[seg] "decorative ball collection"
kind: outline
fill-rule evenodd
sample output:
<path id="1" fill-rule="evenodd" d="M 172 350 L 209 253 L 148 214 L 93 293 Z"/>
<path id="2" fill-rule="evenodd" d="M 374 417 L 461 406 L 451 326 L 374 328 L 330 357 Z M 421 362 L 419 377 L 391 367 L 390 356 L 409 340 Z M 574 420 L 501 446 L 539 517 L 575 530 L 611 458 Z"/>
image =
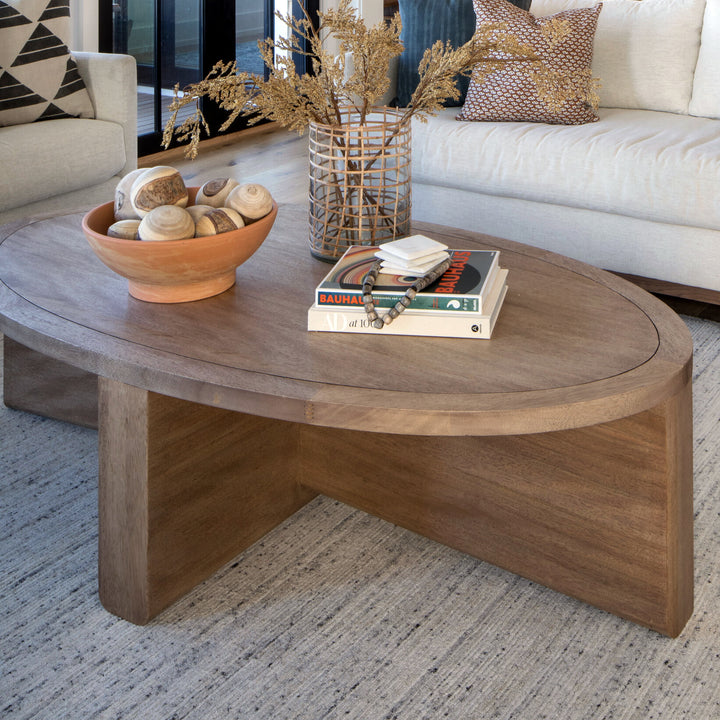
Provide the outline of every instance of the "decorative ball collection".
<path id="1" fill-rule="evenodd" d="M 173 205 L 165 204 L 150 209 L 142 219 L 138 227 L 138 239 L 146 241 L 155 241 L 178 240 L 194 237 L 195 233 L 195 224 L 192 217 L 184 208 Z"/>
<path id="2" fill-rule="evenodd" d="M 203 204 L 214 207 L 222 207 L 231 191 L 240 184 L 237 180 L 230 178 L 219 178 L 207 182 L 199 189 L 196 199 L 196 204 Z"/>
<path id="3" fill-rule="evenodd" d="M 145 241 L 162 241 L 206 237 L 239 229 L 268 215 L 273 207 L 273 198 L 265 187 L 256 183 L 241 183 L 232 178 L 218 178 L 205 182 L 197 191 L 194 204 L 190 204 L 190 195 L 182 177 L 176 169 L 168 166 L 157 166 L 132 171 L 122 178 L 116 188 L 113 207 L 114 222 L 108 229 L 107 234 L 112 237 Z"/>
<path id="4" fill-rule="evenodd" d="M 141 221 L 137 219 L 121 219 L 112 224 L 108 229 L 108 236 L 123 239 L 134 240 L 138 240 L 138 231 Z"/>

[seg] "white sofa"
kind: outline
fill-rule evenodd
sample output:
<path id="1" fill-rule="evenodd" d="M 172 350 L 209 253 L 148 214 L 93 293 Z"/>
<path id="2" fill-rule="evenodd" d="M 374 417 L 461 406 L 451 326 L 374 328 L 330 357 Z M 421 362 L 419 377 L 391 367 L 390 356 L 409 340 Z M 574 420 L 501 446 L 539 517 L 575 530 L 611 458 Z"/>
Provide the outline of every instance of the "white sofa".
<path id="1" fill-rule="evenodd" d="M 601 79 L 599 122 L 572 126 L 527 123 L 457 122 L 458 108 L 448 108 L 425 123 L 413 123 L 413 218 L 477 230 L 552 250 L 616 272 L 642 278 L 641 284 L 660 292 L 720 303 L 720 0 L 605 0 L 596 31 L 592 73 Z M 589 7 L 593 0 L 533 0 L 530 12 L 539 17 L 571 7 Z"/>
<path id="2" fill-rule="evenodd" d="M 0 127 L 0 224 L 24 217 L 88 208 L 112 198 L 118 179 L 137 166 L 137 117 L 136 66 L 134 58 L 127 55 L 73 52 L 74 57 L 94 105 L 95 119 L 67 118 Z"/>

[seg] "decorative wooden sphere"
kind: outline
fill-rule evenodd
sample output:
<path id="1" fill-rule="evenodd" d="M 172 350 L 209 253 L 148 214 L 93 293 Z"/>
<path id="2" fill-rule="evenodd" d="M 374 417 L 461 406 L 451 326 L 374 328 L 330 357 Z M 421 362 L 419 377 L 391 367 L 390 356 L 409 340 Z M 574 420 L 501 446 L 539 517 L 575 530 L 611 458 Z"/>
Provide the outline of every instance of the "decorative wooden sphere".
<path id="1" fill-rule="evenodd" d="M 204 204 L 197 204 L 195 205 L 188 205 L 185 209 L 190 213 L 193 218 L 194 222 L 197 224 L 201 217 L 216 209 L 212 206 Z"/>
<path id="2" fill-rule="evenodd" d="M 195 229 L 195 237 L 204 237 L 232 231 L 243 227 L 245 224 L 242 217 L 234 210 L 230 208 L 216 208 L 204 215 L 196 222 Z"/>
<path id="3" fill-rule="evenodd" d="M 136 179 L 146 171 L 146 168 L 139 168 L 128 173 L 121 179 L 115 189 L 114 204 L 114 216 L 116 220 L 138 219 L 139 217 L 131 202 L 130 195 L 132 187 Z"/>
<path id="4" fill-rule="evenodd" d="M 192 238 L 195 232 L 195 224 L 190 214 L 184 208 L 174 205 L 164 205 L 155 208 L 148 212 L 142 220 L 138 229 L 139 239 L 145 241 L 165 241 Z"/>
<path id="5" fill-rule="evenodd" d="M 256 221 L 265 216 L 272 210 L 273 202 L 270 192 L 263 186 L 256 183 L 245 183 L 234 188 L 230 193 L 226 201 L 226 206 L 236 210 L 243 218 L 246 225 Z"/>
<path id="6" fill-rule="evenodd" d="M 196 204 L 204 204 L 216 207 L 221 207 L 226 204 L 226 200 L 231 191 L 240 184 L 238 181 L 232 178 L 217 178 L 208 181 L 201 186 L 198 192 L 195 200 Z"/>
<path id="7" fill-rule="evenodd" d="M 179 172 L 174 168 L 167 166 L 157 166 L 148 169 L 137 178 L 132 185 L 130 199 L 137 214 L 141 219 L 156 207 L 173 205 L 183 208 L 188 204 L 188 192 L 185 184 Z"/>
<path id="8" fill-rule="evenodd" d="M 110 237 L 133 240 L 138 240 L 139 236 L 138 232 L 141 221 L 138 219 L 123 219 L 116 222 L 109 226 L 107 234 Z"/>

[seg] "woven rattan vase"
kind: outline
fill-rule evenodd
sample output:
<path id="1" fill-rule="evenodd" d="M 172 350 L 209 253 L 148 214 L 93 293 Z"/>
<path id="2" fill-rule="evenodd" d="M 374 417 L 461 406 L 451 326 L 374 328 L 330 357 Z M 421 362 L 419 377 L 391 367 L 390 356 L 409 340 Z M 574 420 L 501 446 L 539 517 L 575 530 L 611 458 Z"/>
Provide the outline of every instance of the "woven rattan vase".
<path id="1" fill-rule="evenodd" d="M 408 235 L 410 231 L 411 205 L 411 132 L 409 120 L 402 121 L 402 111 L 381 106 L 368 113 L 362 125 L 357 124 L 360 116 L 353 110 L 344 111 L 342 125 L 309 124 L 310 224 L 310 249 L 315 257 L 328 261 L 335 261 L 352 245 L 376 245 Z"/>

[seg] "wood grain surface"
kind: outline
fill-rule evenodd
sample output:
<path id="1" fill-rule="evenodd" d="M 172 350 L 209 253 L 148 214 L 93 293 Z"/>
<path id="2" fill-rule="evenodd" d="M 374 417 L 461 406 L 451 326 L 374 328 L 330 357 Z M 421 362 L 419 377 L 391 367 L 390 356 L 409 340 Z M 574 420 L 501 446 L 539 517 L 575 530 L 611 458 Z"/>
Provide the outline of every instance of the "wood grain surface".
<path id="1" fill-rule="evenodd" d="M 317 493 L 299 486 L 296 467 L 286 461 L 296 455 L 296 436 L 283 423 L 193 404 L 100 378 L 99 491 L 99 593 L 106 609 L 136 624 L 143 624 L 312 499 Z"/>
<path id="2" fill-rule="evenodd" d="M 128 296 L 126 281 L 112 273 L 92 254 L 79 229 L 80 215 L 71 215 L 29 224 L 13 231 L 0 243 L 0 322 L 5 333 L 34 350 L 95 373 L 150 390 L 197 402 L 279 419 L 352 429 L 423 434 L 510 434 L 568 428 L 604 422 L 648 409 L 679 389 L 688 376 L 692 351 L 689 333 L 680 319 L 661 302 L 617 277 L 563 257 L 510 242 L 440 227 L 420 226 L 416 229 L 458 248 L 500 248 L 502 266 L 509 268 L 509 291 L 491 341 L 315 333 L 306 332 L 306 312 L 313 299 L 313 290 L 329 266 L 309 256 L 304 208 L 282 205 L 274 229 L 260 250 L 238 270 L 236 286 L 216 298 L 169 307 L 140 301 Z"/>
<path id="3" fill-rule="evenodd" d="M 329 267 L 309 256 L 304 208 L 282 205 L 273 231 L 258 252 L 237 271 L 235 287 L 212 299 L 176 305 L 149 304 L 128 296 L 126 283 L 94 257 L 81 233 L 78 214 L 12 226 L 0 241 L 0 328 L 10 339 L 9 377 L 20 395 L 30 391 L 35 367 L 43 376 L 52 369 L 36 361 L 38 353 L 60 362 L 61 377 L 67 366 L 100 376 L 100 597 L 109 611 L 142 624 L 320 492 L 669 635 L 677 636 L 693 611 L 692 340 L 685 324 L 664 304 L 625 280 L 572 260 L 515 243 L 437 226 L 421 225 L 414 228 L 455 248 L 500 249 L 510 288 L 491 341 L 316 333 L 305 330 L 314 288 Z"/>
<path id="4" fill-rule="evenodd" d="M 301 426 L 302 481 L 305 486 L 469 554 L 673 637 L 679 634 L 693 611 L 693 548 L 691 387 L 689 383 L 681 394 L 652 410 L 608 423 L 573 430 L 516 436 L 435 438 L 367 433 Z"/>
<path id="5" fill-rule="evenodd" d="M 3 336 L 4 367 L 3 378 L 3 401 L 7 407 L 93 428 L 98 427 L 98 376 L 30 349 L 7 336 Z"/>

